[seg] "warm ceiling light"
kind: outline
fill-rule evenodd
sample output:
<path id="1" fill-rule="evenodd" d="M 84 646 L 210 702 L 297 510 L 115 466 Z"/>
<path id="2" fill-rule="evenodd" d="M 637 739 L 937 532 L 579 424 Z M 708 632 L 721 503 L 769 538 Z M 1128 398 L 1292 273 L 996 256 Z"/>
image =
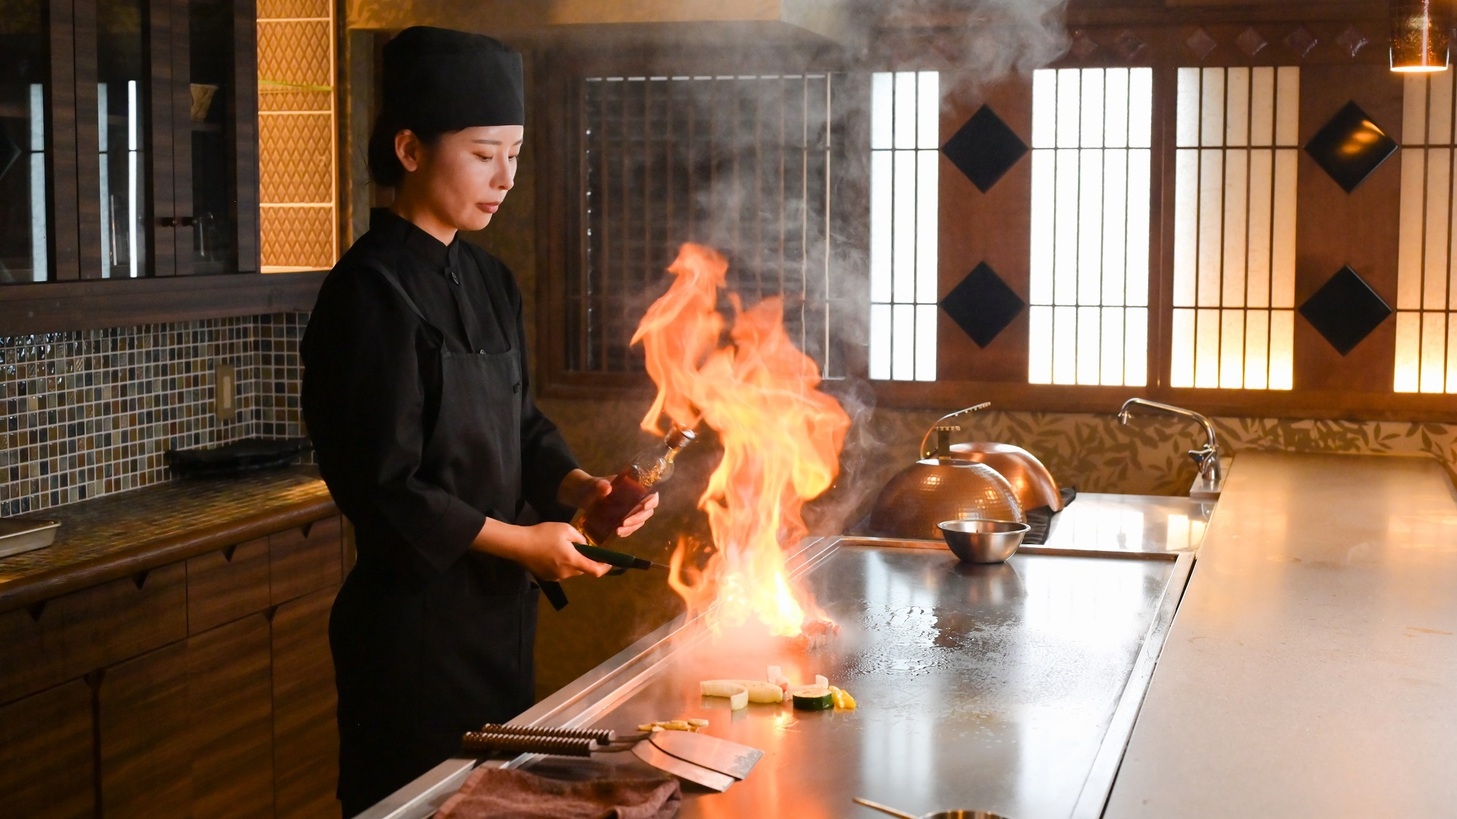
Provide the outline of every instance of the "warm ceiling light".
<path id="1" fill-rule="evenodd" d="M 1448 17 L 1441 5 L 1442 0 L 1390 0 L 1391 41 L 1390 46 L 1390 67 L 1393 72 L 1437 72 L 1447 70 L 1449 57 L 1449 40 Z"/>

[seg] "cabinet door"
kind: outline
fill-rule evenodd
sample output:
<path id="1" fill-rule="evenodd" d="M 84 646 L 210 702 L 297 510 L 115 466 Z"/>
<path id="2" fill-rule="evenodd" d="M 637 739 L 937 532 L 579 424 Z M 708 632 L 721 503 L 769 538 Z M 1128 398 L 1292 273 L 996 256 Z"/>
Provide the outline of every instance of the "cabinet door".
<path id="1" fill-rule="evenodd" d="M 191 799 L 191 745 L 188 734 L 188 657 L 186 641 L 172 644 L 103 670 L 98 691 L 98 732 L 99 742 L 101 814 L 109 819 L 133 817 L 187 816 Z"/>
<path id="2" fill-rule="evenodd" d="M 71 150 L 74 184 L 57 186 L 74 192 L 76 219 L 63 220 L 75 230 L 76 262 L 57 259 L 57 278 L 97 278 L 118 278 L 257 271 L 256 64 L 255 1 L 244 0 L 58 0 L 73 16 L 59 21 L 52 46 L 75 63 L 69 101 L 57 97 L 53 105 L 57 121 L 72 124 L 65 135 L 56 133 L 58 152 L 67 153 L 63 140 L 75 144 Z"/>
<path id="3" fill-rule="evenodd" d="M 80 219 L 81 278 L 137 278 L 147 272 L 147 199 L 151 190 L 146 178 L 152 156 L 147 147 L 147 117 L 145 107 L 148 80 L 143 0 L 97 0 L 77 6 L 76 52 L 81 74 L 94 76 L 94 82 L 83 82 L 78 90 L 78 144 L 88 147 L 97 159 L 80 162 L 78 184 Z"/>
<path id="4" fill-rule="evenodd" d="M 273 754 L 271 645 L 270 626 L 264 614 L 257 614 L 191 637 L 188 641 L 188 690 L 191 743 L 192 816 L 213 818 L 265 816 L 273 810 Z"/>
<path id="5" fill-rule="evenodd" d="M 272 623 L 273 659 L 275 812 L 277 817 L 314 817 L 337 814 L 339 807 L 335 794 L 338 771 L 337 701 L 328 635 L 328 617 L 337 590 L 336 586 L 284 603 L 277 608 Z"/>
<path id="6" fill-rule="evenodd" d="M 73 680 L 0 708 L 0 742 L 6 761 L 0 768 L 0 795 L 5 815 L 25 819 L 32 817 L 91 817 L 95 815 L 93 705 L 91 687 L 79 680 Z"/>
<path id="7" fill-rule="evenodd" d="M 52 264 L 49 242 L 55 227 L 51 214 L 55 205 L 55 191 L 47 172 L 47 163 L 56 164 L 55 134 L 47 132 L 46 99 L 73 93 L 75 88 L 58 88 L 47 55 L 51 50 L 50 35 L 56 27 L 51 15 L 65 11 L 41 0 L 18 0 L 3 7 L 7 24 L 0 28 L 0 284 L 48 281 Z M 58 60 L 54 62 L 70 71 L 69 63 Z M 74 149 L 70 158 L 74 164 Z"/>

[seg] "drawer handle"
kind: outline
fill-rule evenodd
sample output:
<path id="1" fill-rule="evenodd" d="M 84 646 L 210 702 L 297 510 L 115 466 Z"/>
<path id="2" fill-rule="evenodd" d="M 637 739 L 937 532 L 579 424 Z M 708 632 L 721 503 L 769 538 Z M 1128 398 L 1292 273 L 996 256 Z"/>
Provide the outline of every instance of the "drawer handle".
<path id="1" fill-rule="evenodd" d="M 142 589 L 148 577 L 150 570 L 144 570 L 133 576 L 133 582 L 138 590 Z"/>
<path id="2" fill-rule="evenodd" d="M 226 562 L 230 563 L 232 562 L 237 548 L 236 544 L 223 548 L 222 553 Z"/>
<path id="3" fill-rule="evenodd" d="M 42 601 L 34 604 L 27 607 L 27 611 L 33 622 L 38 622 L 43 614 L 48 601 Z"/>

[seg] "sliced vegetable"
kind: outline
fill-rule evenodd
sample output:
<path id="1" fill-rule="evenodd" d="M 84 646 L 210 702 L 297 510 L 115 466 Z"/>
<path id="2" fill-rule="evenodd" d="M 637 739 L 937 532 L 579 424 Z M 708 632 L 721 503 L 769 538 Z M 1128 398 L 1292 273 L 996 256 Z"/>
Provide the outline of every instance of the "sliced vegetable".
<path id="1" fill-rule="evenodd" d="M 816 674 L 814 680 L 814 686 L 828 688 L 829 684 L 828 680 L 824 675 Z"/>
<path id="2" fill-rule="evenodd" d="M 725 697 L 729 699 L 731 710 L 739 710 L 747 706 L 749 699 L 749 690 L 741 681 L 733 680 L 705 680 L 700 683 L 701 696 Z"/>
<path id="3" fill-rule="evenodd" d="M 777 685 L 766 681 L 738 679 L 702 680 L 701 687 L 710 685 L 729 684 L 743 687 L 747 692 L 747 701 L 755 703 L 778 703 L 784 700 L 784 690 Z M 728 696 L 727 694 L 717 695 L 704 692 L 704 696 Z"/>
<path id="4" fill-rule="evenodd" d="M 694 718 L 690 719 L 683 719 L 651 722 L 638 725 L 638 730 L 644 732 L 655 732 L 668 730 L 675 731 L 697 732 L 701 727 L 706 727 L 710 722 L 705 719 Z"/>
<path id="5" fill-rule="evenodd" d="M 833 700 L 834 708 L 838 710 L 854 710 L 857 706 L 855 699 L 845 690 L 831 685 L 829 688 Z"/>
<path id="6" fill-rule="evenodd" d="M 802 686 L 796 688 L 792 688 L 790 692 L 794 708 L 801 710 L 827 710 L 834 707 L 834 699 L 831 691 L 828 687 L 816 686 Z"/>

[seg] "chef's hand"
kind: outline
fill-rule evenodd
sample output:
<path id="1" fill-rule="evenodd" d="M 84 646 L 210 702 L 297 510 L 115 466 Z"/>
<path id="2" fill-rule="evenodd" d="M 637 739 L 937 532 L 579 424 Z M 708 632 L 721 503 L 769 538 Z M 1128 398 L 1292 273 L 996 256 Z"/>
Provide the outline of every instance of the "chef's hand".
<path id="1" fill-rule="evenodd" d="M 586 558 L 575 548 L 575 544 L 585 542 L 585 538 L 577 529 L 566 523 L 548 522 L 527 526 L 519 526 L 488 518 L 472 544 L 472 548 L 517 562 L 540 580 L 557 581 L 582 574 L 602 577 L 613 567 Z"/>
<path id="2" fill-rule="evenodd" d="M 605 478 L 592 476 L 581 469 L 575 469 L 564 478 L 558 492 L 558 500 L 563 503 L 584 509 L 597 500 L 611 493 L 611 481 Z M 634 533 L 651 517 L 659 502 L 658 494 L 654 492 L 644 497 L 629 513 L 616 531 L 617 537 L 626 537 Z"/>
<path id="3" fill-rule="evenodd" d="M 659 494 L 655 492 L 646 496 L 638 503 L 624 520 L 622 524 L 617 530 L 616 534 L 620 537 L 627 537 L 639 529 L 653 514 L 659 502 Z"/>

